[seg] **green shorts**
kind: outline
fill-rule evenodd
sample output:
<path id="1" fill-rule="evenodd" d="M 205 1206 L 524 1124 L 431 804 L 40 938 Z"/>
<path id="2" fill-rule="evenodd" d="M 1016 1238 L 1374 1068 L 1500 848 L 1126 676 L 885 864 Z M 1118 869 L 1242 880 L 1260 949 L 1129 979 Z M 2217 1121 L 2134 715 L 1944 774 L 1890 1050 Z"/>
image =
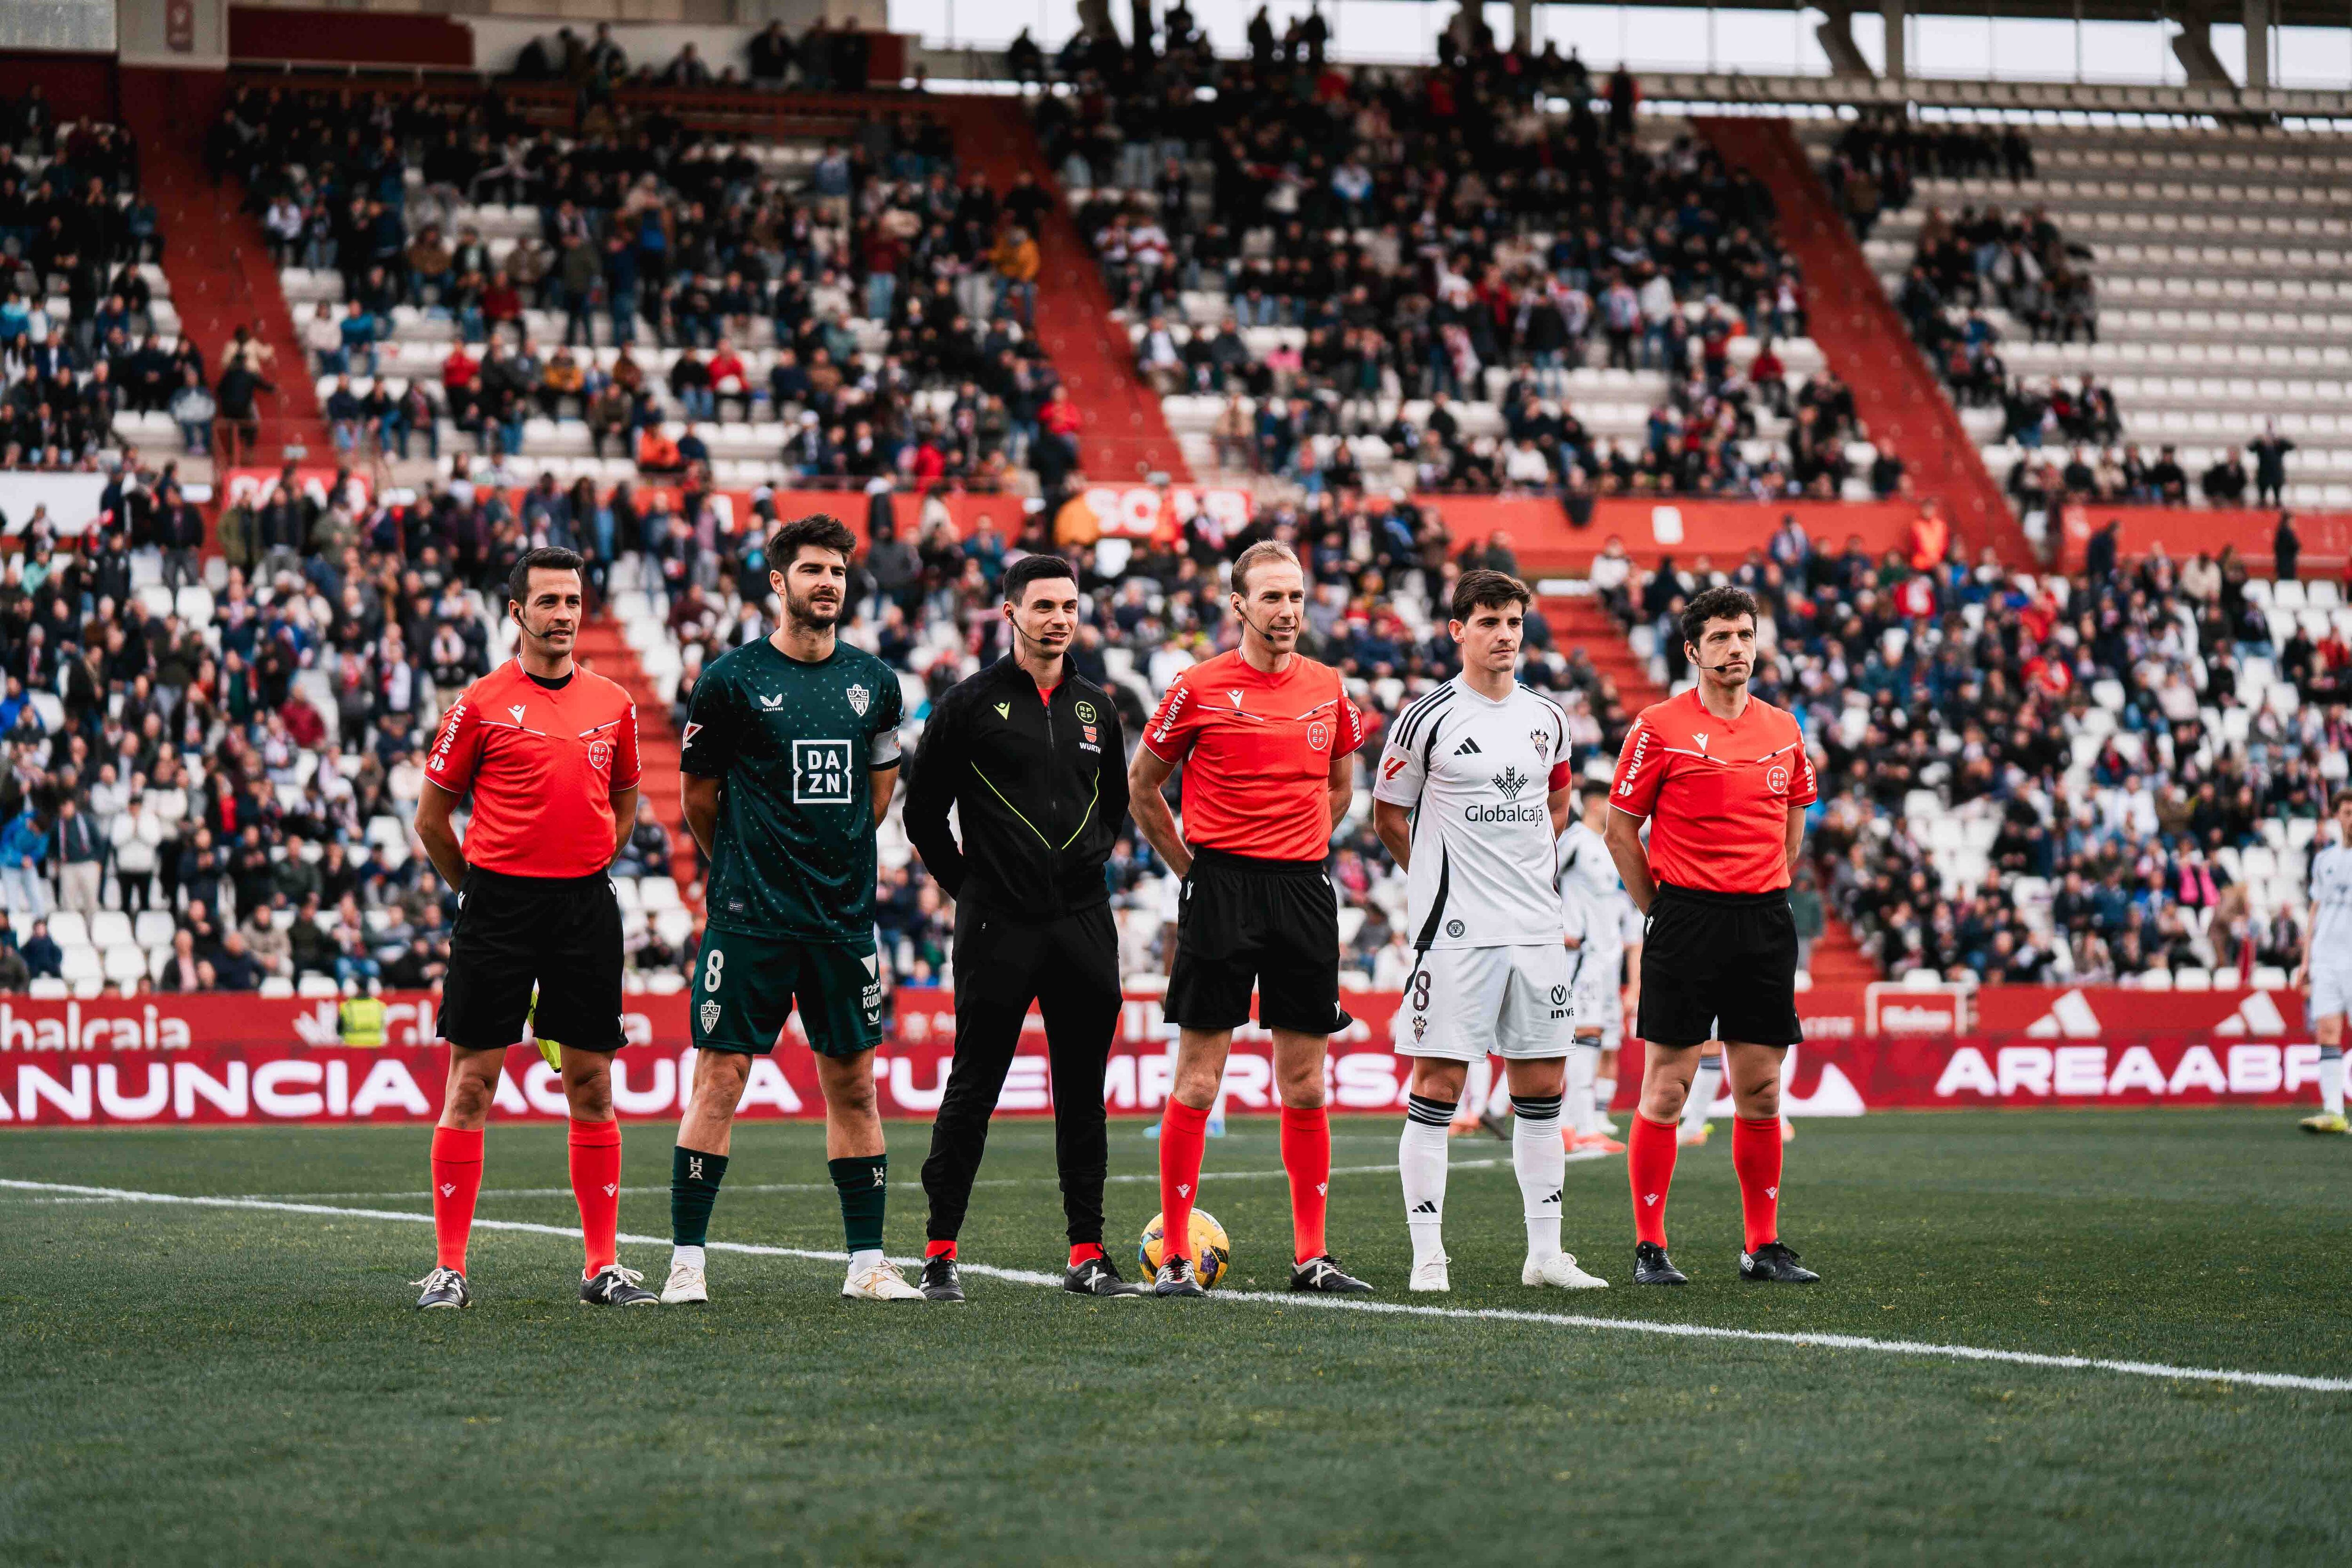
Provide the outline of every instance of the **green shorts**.
<path id="1" fill-rule="evenodd" d="M 752 1055 L 768 1055 L 797 1005 L 809 1043 L 815 1051 L 832 1057 L 848 1057 L 877 1048 L 881 1039 L 882 992 L 874 946 L 752 935 L 707 928 L 699 945 L 689 988 L 690 1038 L 696 1047 Z"/>

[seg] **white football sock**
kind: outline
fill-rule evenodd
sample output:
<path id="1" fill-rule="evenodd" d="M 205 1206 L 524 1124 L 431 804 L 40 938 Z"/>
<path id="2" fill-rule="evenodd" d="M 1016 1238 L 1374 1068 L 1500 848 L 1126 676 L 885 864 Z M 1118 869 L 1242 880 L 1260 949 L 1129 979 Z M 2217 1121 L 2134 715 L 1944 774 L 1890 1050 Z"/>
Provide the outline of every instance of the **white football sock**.
<path id="1" fill-rule="evenodd" d="M 886 1259 L 882 1248 L 856 1250 L 850 1254 L 847 1271 L 848 1277 L 854 1279 L 877 1267 Z"/>
<path id="2" fill-rule="evenodd" d="M 1448 1172 L 1449 1141 L 1448 1128 L 1455 1105 L 1416 1095 L 1409 1097 L 1408 1118 L 1402 1131 L 1399 1151 L 1400 1172 L 1415 1268 L 1443 1256 L 1442 1226 Z"/>
<path id="3" fill-rule="evenodd" d="M 673 1268 L 683 1266 L 699 1270 L 706 1268 L 706 1253 L 704 1246 L 674 1245 L 672 1262 Z"/>
<path id="4" fill-rule="evenodd" d="M 1695 1133 L 1706 1121 L 1709 1110 L 1718 1093 L 1722 1073 L 1721 1058 L 1702 1058 L 1681 1118 L 1681 1131 Z"/>
<path id="5" fill-rule="evenodd" d="M 1597 1118 L 1596 1079 L 1600 1052 L 1597 1045 L 1571 1044 L 1565 1063 L 1566 1085 L 1562 1119 L 1563 1126 L 1580 1135 L 1592 1131 Z"/>
<path id="6" fill-rule="evenodd" d="M 2318 1070 L 2319 1086 L 2325 1110 L 2329 1114 L 2339 1115 L 2343 1113 L 2345 1073 L 2344 1058 L 2340 1047 L 2323 1047 Z"/>
<path id="7" fill-rule="evenodd" d="M 1540 1261 L 1559 1254 L 1566 1152 L 1560 1131 L 1560 1096 L 1513 1096 L 1514 1129 L 1512 1142 L 1514 1166 L 1522 1195 L 1530 1258 Z"/>
<path id="8" fill-rule="evenodd" d="M 1593 1084 L 1595 1111 L 1586 1130 L 1598 1131 L 1609 1117 L 1618 1085 L 1618 1079 L 1612 1076 L 1600 1075 L 1595 1077 Z"/>

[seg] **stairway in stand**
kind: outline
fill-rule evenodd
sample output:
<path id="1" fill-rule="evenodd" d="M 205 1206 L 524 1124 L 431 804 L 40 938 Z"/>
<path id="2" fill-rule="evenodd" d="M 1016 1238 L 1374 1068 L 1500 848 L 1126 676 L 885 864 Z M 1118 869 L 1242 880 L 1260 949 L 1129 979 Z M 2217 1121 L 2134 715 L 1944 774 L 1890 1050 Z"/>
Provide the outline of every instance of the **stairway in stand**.
<path id="1" fill-rule="evenodd" d="M 1098 266 L 1075 223 L 1063 191 L 1047 164 L 1023 100 L 1018 98 L 940 95 L 927 107 L 953 129 L 961 164 L 983 174 L 1000 195 L 1011 187 L 1015 171 L 1025 168 L 1055 200 L 1036 237 L 1042 258 L 1036 305 L 1036 335 L 1081 413 L 1080 459 L 1085 477 L 1095 482 L 1133 486 L 1155 471 L 1185 484 L 1192 478 L 1155 394 L 1137 377 L 1127 327 L 1114 317 L 1111 299 Z"/>
<path id="2" fill-rule="evenodd" d="M 1831 369 L 1851 387 L 1873 440 L 1894 447 L 1919 495 L 1937 497 L 1970 560 L 1986 544 L 2012 570 L 2035 570 L 2035 553 L 1941 384 L 1913 342 L 1860 247 L 1785 120 L 1702 116 L 1693 122 L 1728 163 L 1743 167 L 1767 186 L 1777 206 L 1779 237 L 1801 268 L 1807 302 L 1809 336 L 1820 346 Z"/>
<path id="3" fill-rule="evenodd" d="M 276 467 L 286 446 L 300 446 L 312 464 L 332 465 L 335 456 L 322 419 L 310 361 L 284 296 L 257 217 L 242 211 L 239 186 L 215 184 L 201 157 L 204 136 L 220 107 L 219 79 L 179 70 L 125 70 L 121 111 L 139 142 L 142 189 L 156 206 L 163 238 L 160 257 L 184 332 L 205 355 L 206 377 L 217 381 L 224 351 L 237 326 L 247 326 L 273 351 L 269 376 L 280 391 L 263 395 L 257 408 L 265 422 L 260 447 L 245 459 L 255 466 Z"/>
<path id="4" fill-rule="evenodd" d="M 672 837 L 671 872 L 682 894 L 690 889 L 698 875 L 696 852 L 683 816 L 679 738 L 670 721 L 669 709 L 613 622 L 599 616 L 584 625 L 577 640 L 576 656 L 586 668 L 623 686 L 636 707 L 641 769 L 641 794 Z"/>
<path id="5" fill-rule="evenodd" d="M 1581 648 L 1600 672 L 1611 678 L 1628 713 L 1636 713 L 1670 695 L 1653 679 L 1647 662 L 1635 654 L 1614 618 L 1597 599 L 1589 595 L 1546 595 L 1538 605 L 1550 630 L 1555 649 Z M 1823 933 L 1813 944 L 1807 970 L 1816 986 L 1861 986 L 1883 979 L 1875 964 L 1860 949 L 1846 924 L 1832 915 L 1826 919 Z"/>

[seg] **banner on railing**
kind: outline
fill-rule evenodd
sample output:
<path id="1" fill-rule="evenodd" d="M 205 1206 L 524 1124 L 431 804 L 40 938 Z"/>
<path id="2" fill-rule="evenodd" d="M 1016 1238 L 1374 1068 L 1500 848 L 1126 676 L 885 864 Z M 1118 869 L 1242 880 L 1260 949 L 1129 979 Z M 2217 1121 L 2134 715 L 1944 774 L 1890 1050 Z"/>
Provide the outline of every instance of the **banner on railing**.
<path id="1" fill-rule="evenodd" d="M 2305 1041 L 2302 998 L 2287 992 L 2160 993 L 2111 988 L 1987 987 L 1963 1006 L 1957 994 L 1882 987 L 1816 989 L 1799 997 L 1808 1042 L 1793 1054 L 1785 1102 L 1793 1116 L 1849 1116 L 1882 1109 L 2043 1105 L 2272 1103 L 2312 1097 L 2319 1047 Z M 437 1117 L 446 1067 L 431 994 L 390 996 L 386 1047 L 352 1050 L 338 1044 L 335 1002 L 203 994 L 66 1001 L 0 997 L 0 1126 L 349 1121 L 427 1123 Z M 675 1120 L 692 1083 L 685 994 L 631 996 L 624 1022 L 631 1047 L 616 1058 L 614 1100 L 624 1119 Z M 938 990 L 906 988 L 896 994 L 894 1025 L 876 1065 L 883 1114 L 923 1118 L 940 1106 L 953 1049 L 953 997 Z M 1410 1069 L 1389 1045 L 1396 994 L 1348 993 L 1353 1025 L 1334 1037 L 1328 1079 L 1332 1107 L 1344 1111 L 1401 1112 Z M 1168 1098 L 1173 1032 L 1156 995 L 1132 994 L 1124 1005 L 1102 1093 L 1113 1112 L 1155 1113 Z M 740 1113 L 757 1120 L 822 1115 L 814 1066 L 794 1022 L 777 1052 L 754 1063 Z M 561 1082 L 531 1047 L 510 1051 L 495 1101 L 499 1118 L 549 1121 L 566 1114 Z M 1253 1026 L 1239 1034 L 1226 1075 L 1227 1109 L 1241 1115 L 1276 1109 L 1268 1036 Z M 1045 1114 L 1054 1105 L 1041 1026 L 1034 1017 L 999 1101 L 1005 1114 Z M 1620 1072 L 1619 1105 L 1630 1105 L 1639 1079 L 1637 1045 Z"/>

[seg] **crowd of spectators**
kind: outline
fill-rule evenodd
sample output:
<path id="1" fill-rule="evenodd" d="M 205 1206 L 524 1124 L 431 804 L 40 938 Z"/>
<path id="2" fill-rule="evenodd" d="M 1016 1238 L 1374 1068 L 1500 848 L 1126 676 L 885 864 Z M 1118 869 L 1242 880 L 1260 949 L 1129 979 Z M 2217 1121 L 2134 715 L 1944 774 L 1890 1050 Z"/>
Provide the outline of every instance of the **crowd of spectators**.
<path id="1" fill-rule="evenodd" d="M 694 132 L 666 109 L 607 102 L 584 114 L 576 135 L 535 124 L 495 89 L 471 100 L 351 90 L 326 93 L 244 87 L 232 95 L 210 142 L 216 165 L 241 177 L 285 263 L 338 274 L 341 296 L 308 324 L 318 374 L 367 377 L 410 311 L 457 339 L 440 373 L 397 388 L 331 388 L 330 416 L 344 448 L 437 454 L 436 417 L 448 417 L 483 454 L 514 458 L 530 415 L 585 420 L 600 456 L 609 442 L 651 474 L 680 474 L 709 454 L 700 436 L 664 431 L 665 423 L 740 419 L 782 423 L 786 437 L 772 456 L 804 480 L 893 475 L 994 487 L 1024 463 L 1047 485 L 1081 457 L 1057 379 L 1032 330 L 1045 193 L 1024 174 L 1004 191 L 958 174 L 954 149 L 939 122 L 919 113 L 867 117 L 854 143 L 828 143 L 812 159 L 778 162 Z M 514 242 L 486 242 L 468 216 L 480 203 L 535 208 L 535 231 Z M 559 345 L 533 340 L 529 311 L 561 322 Z M 666 370 L 647 369 L 627 349 L 679 350 Z M 879 353 L 860 345 L 861 325 L 881 332 Z"/>
<path id="2" fill-rule="evenodd" d="M 327 484 L 286 472 L 267 491 L 241 495 L 219 519 L 220 562 L 208 574 L 197 568 L 204 527 L 169 466 L 157 472 L 132 450 L 108 485 L 101 527 L 62 539 L 37 522 L 0 572 L 0 737 L 10 764 L 0 783 L 0 897 L 12 919 L 0 936 L 0 989 L 59 979 L 138 990 L 249 990 L 275 984 L 427 986 L 443 973 L 454 902 L 407 838 L 433 721 L 441 706 L 500 656 L 504 638 L 490 613 L 514 558 L 550 531 L 543 510 L 460 482 L 418 506 L 384 505 L 346 471 Z M 667 874 L 670 838 L 647 813 L 617 869 Z M 675 968 L 677 936 L 635 921 L 631 945 L 640 969 Z"/>
<path id="3" fill-rule="evenodd" d="M 1579 486 L 1704 493 L 1802 493 L 1828 471 L 1817 450 L 1833 432 L 1811 432 L 1801 453 L 1751 457 L 1759 405 L 1784 415 L 1789 396 L 1773 340 L 1805 332 L 1804 289 L 1775 237 L 1773 204 L 1762 185 L 1687 135 L 1659 150 L 1636 138 L 1636 87 L 1622 67 L 1601 89 L 1579 58 L 1497 50 L 1484 26 L 1449 35 L 1437 68 L 1398 74 L 1329 65 L 1309 18 L 1282 40 L 1254 21 L 1249 59 L 1219 60 L 1183 7 L 1170 12 L 1156 47 L 1108 47 L 1075 40 L 1063 59 L 1073 90 L 1037 100 L 1039 131 L 1066 185 L 1089 193 L 1078 213 L 1118 304 L 1141 329 L 1138 369 L 1161 391 L 1281 399 L 1292 432 L 1382 437 L 1391 456 L 1441 487 Z M 1643 442 L 1604 449 L 1581 440 L 1566 373 L 1589 365 L 1663 371 L 1668 388 Z M 1445 419 L 1407 420 L 1403 403 L 1500 400 L 1513 425 L 1503 436 L 1465 436 Z M 1253 431 L 1244 444 L 1254 464 L 1304 479 L 1280 431 Z M 1736 336 L 1758 340 L 1754 363 L 1734 364 Z M 1188 297 L 1215 322 L 1184 327 Z M 1263 327 L 1297 329 L 1269 345 Z"/>
<path id="4" fill-rule="evenodd" d="M 1764 606 L 1754 692 L 1799 714 L 1811 736 L 1822 784 L 1804 876 L 1891 974 L 1925 967 L 1958 979 L 2105 982 L 2154 968 L 2291 966 L 2297 953 L 2299 906 L 2252 889 L 2253 871 L 2306 843 L 2344 773 L 2352 648 L 2298 622 L 2283 640 L 2265 612 L 2270 592 L 2234 554 L 2119 563 L 2112 531 L 2099 535 L 2079 574 L 2021 578 L 1966 552 L 1928 518 L 1910 543 L 1875 559 L 1856 542 L 1833 551 L 1790 520 L 1727 573 L 1705 559 L 1608 572 L 1602 594 L 1630 626 L 1647 627 L 1674 674 L 1679 607 L 1699 587 L 1727 581 L 1751 591 Z M 1939 837 L 1940 821 L 1968 838 Z"/>
<path id="5" fill-rule="evenodd" d="M 91 470 L 111 442 L 114 416 L 131 404 L 123 372 L 135 346 L 153 331 L 152 289 L 137 269 L 163 238 L 154 207 L 139 195 L 139 149 L 127 129 L 91 121 L 61 127 L 37 84 L 20 99 L 0 99 L 0 469 Z"/>
<path id="6" fill-rule="evenodd" d="M 2013 184 L 2034 178 L 2035 165 L 2032 144 L 2019 127 L 1914 121 L 1905 110 L 1894 109 L 1861 114 L 1843 128 L 1822 173 L 1836 205 L 1854 228 L 1857 237 L 1866 241 L 1882 215 L 1909 208 L 1919 178 L 1977 179 L 2004 178 Z"/>

